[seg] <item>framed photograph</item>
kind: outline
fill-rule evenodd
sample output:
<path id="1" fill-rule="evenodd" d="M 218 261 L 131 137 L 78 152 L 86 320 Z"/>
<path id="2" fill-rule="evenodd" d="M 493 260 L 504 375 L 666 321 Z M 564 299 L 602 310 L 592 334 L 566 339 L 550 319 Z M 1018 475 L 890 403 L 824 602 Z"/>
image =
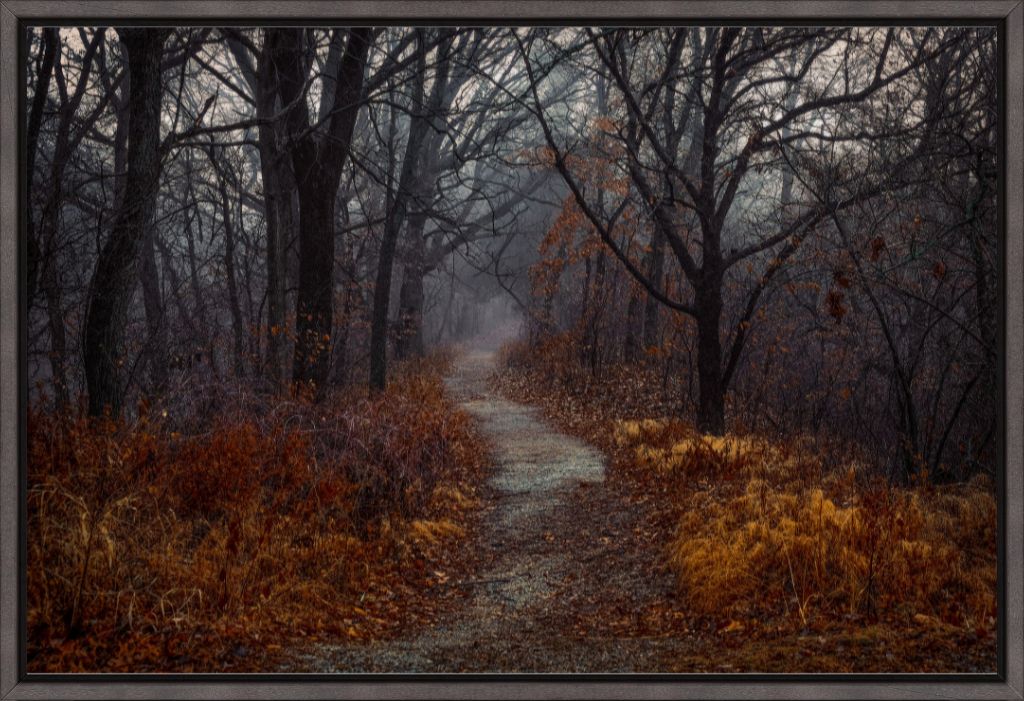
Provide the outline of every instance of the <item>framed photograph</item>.
<path id="1" fill-rule="evenodd" d="M 89 698 L 1024 698 L 1024 484 L 1023 480 L 1024 6 L 1020 0 L 887 2 L 404 0 L 141 2 L 130 0 L 0 0 L 0 688 L 0 699 Z"/>

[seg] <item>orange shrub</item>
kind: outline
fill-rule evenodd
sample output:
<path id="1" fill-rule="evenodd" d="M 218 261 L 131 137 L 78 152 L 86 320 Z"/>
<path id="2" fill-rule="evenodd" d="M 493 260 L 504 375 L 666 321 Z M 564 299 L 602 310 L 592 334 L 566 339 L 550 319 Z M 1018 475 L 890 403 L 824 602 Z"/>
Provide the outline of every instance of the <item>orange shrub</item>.
<path id="1" fill-rule="evenodd" d="M 463 531 L 434 523 L 458 523 L 475 503 L 472 498 L 485 450 L 473 433 L 468 418 L 445 399 L 435 361 L 401 371 L 387 392 L 373 396 L 358 388 L 315 405 L 297 401 L 249 399 L 223 411 L 201 432 L 185 435 L 173 430 L 192 421 L 147 412 L 131 423 L 30 411 L 28 458 L 28 590 L 29 668 L 33 671 L 215 670 L 253 665 L 257 650 L 270 651 L 289 639 L 320 634 L 368 635 L 385 624 L 372 613 L 372 593 L 403 573 L 401 558 L 410 548 L 446 547 Z M 424 529 L 436 535 L 431 542 L 421 542 Z"/>
<path id="2" fill-rule="evenodd" d="M 900 613 L 916 620 L 987 630 L 995 623 L 996 506 L 991 486 L 981 479 L 956 487 L 898 489 L 876 480 L 863 479 L 856 463 L 826 475 L 817 454 L 800 439 L 784 443 L 755 436 L 703 437 L 673 420 L 620 421 L 614 436 L 620 447 L 633 449 L 636 469 L 654 471 L 672 483 L 683 514 L 675 540 L 668 545 L 668 557 L 690 606 L 699 613 L 719 617 L 780 613 L 791 616 L 805 627 L 814 617 L 836 620 L 847 614 L 890 615 Z"/>

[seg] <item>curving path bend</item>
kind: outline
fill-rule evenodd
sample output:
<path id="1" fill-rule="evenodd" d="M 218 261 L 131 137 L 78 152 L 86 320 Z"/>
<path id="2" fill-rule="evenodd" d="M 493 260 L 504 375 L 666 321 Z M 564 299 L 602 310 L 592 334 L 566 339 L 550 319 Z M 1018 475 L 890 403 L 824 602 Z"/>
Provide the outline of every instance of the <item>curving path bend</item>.
<path id="1" fill-rule="evenodd" d="M 505 399 L 488 390 L 488 378 L 495 368 L 493 352 L 473 351 L 462 356 L 445 384 L 452 395 L 475 420 L 493 448 L 494 469 L 490 481 L 493 496 L 483 517 L 481 547 L 486 549 L 485 566 L 472 580 L 454 583 L 472 589 L 465 606 L 446 621 L 427 629 L 419 629 L 396 639 L 322 647 L 316 659 L 306 658 L 319 672 L 439 672 L 480 671 L 565 672 L 590 669 L 611 670 L 623 666 L 615 646 L 595 645 L 564 631 L 552 630 L 549 613 L 559 606 L 558 593 L 579 574 L 579 540 L 558 535 L 582 526 L 566 498 L 579 484 L 603 482 L 605 457 L 596 449 L 547 425 L 534 408 Z"/>

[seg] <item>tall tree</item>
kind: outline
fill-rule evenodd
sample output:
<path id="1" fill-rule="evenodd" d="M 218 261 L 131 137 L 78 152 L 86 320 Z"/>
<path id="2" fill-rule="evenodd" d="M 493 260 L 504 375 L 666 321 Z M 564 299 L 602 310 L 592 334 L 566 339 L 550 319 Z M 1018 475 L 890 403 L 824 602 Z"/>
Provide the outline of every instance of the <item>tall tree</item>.
<path id="1" fill-rule="evenodd" d="M 43 30 L 40 45 L 40 52 L 36 64 L 36 82 L 26 130 L 27 152 L 27 177 L 29 184 L 34 182 L 35 167 L 39 136 L 43 118 L 43 113 L 47 102 L 51 78 L 60 41 L 57 28 L 51 27 Z M 34 297 L 38 278 L 38 267 L 41 254 L 35 230 L 33 211 L 30 206 L 26 213 L 28 236 L 28 296 L 30 300 Z"/>
<path id="2" fill-rule="evenodd" d="M 154 208 L 161 171 L 159 147 L 162 85 L 161 64 L 164 43 L 170 32 L 164 28 L 118 28 L 118 34 L 127 56 L 131 80 L 129 101 L 128 153 L 122 203 L 112 230 L 99 255 L 92 278 L 84 334 L 84 359 L 90 414 L 96 416 L 108 410 L 114 415 L 120 414 L 123 397 L 122 368 L 125 363 L 124 335 L 129 305 L 138 281 L 139 254 Z"/>
<path id="3" fill-rule="evenodd" d="M 283 107 L 272 52 L 274 42 L 265 39 L 260 47 L 253 45 L 239 30 L 224 31 L 228 47 L 251 93 L 258 122 L 257 135 L 266 237 L 265 259 L 266 271 L 267 341 L 266 364 L 268 376 L 275 390 L 282 389 L 286 375 L 286 289 L 287 285 L 286 258 L 287 243 L 294 235 L 294 178 L 286 149 L 286 122 L 275 117 Z"/>
<path id="4" fill-rule="evenodd" d="M 296 337 L 292 378 L 295 385 L 311 385 L 318 393 L 324 390 L 330 367 L 330 345 L 333 320 L 333 279 L 335 244 L 335 203 L 342 172 L 348 157 L 361 102 L 366 61 L 372 37 L 371 28 L 359 27 L 348 31 L 344 52 L 337 64 L 332 101 L 321 121 L 326 125 L 323 131 L 312 124 L 306 98 L 307 80 L 311 65 L 306 29 L 267 29 L 266 37 L 278 78 L 278 86 L 284 107 L 288 144 L 299 202 L 299 276 L 296 306 Z M 335 30 L 333 40 L 340 40 L 340 30 Z M 324 95 L 331 95 L 325 80 Z"/>
<path id="5" fill-rule="evenodd" d="M 957 39 L 954 33 L 937 43 L 926 40 L 895 66 L 890 59 L 897 41 L 894 29 L 869 39 L 874 51 L 868 64 L 852 65 L 851 53 L 845 52 L 840 72 L 847 79 L 803 92 L 804 100 L 786 100 L 830 49 L 862 40 L 846 30 L 709 28 L 701 49 L 691 48 L 689 61 L 663 60 L 652 74 L 633 70 L 652 43 L 671 57 L 688 30 L 672 30 L 666 37 L 655 32 L 587 31 L 589 45 L 616 89 L 616 98 L 626 113 L 618 134 L 625 152 L 620 167 L 629 177 L 632 192 L 614 206 L 599 207 L 592 192 L 587 192 L 569 166 L 569 149 L 559 143 L 538 91 L 542 78 L 522 38 L 516 37 L 532 86 L 533 108 L 554 162 L 577 203 L 608 247 L 650 294 L 670 308 L 693 318 L 696 323 L 699 388 L 697 423 L 702 431 L 718 435 L 725 431 L 725 396 L 743 353 L 755 312 L 769 283 L 809 233 L 831 213 L 879 193 L 880 181 L 863 183 L 863 187 L 840 202 L 813 207 L 782 223 L 779 229 L 747 242 L 730 232 L 730 214 L 747 177 L 788 145 L 781 137 L 783 130 L 798 124 L 805 133 L 818 132 L 808 116 L 834 113 L 845 106 L 861 103 L 946 50 Z M 616 221 L 633 198 L 650 208 L 651 221 L 665 241 L 690 288 L 688 298 L 679 299 L 649 277 L 616 235 Z M 731 323 L 724 316 L 724 292 L 731 269 L 741 262 L 761 263 L 762 271 L 747 288 L 740 312 Z M 690 153 L 679 148 L 679 135 L 689 129 L 701 137 L 694 145 L 695 171 L 687 168 Z M 682 106 L 673 99 L 681 78 L 698 83 Z M 776 66 L 776 57 L 800 50 L 804 58 L 791 70 Z M 678 226 L 680 215 L 689 212 L 696 219 L 694 228 Z"/>
<path id="6" fill-rule="evenodd" d="M 370 386 L 378 390 L 385 388 L 387 372 L 387 336 L 393 266 L 396 246 L 412 198 L 430 190 L 423 182 L 422 163 L 423 149 L 430 124 L 429 115 L 438 112 L 445 92 L 449 62 L 443 50 L 447 43 L 441 45 L 429 105 L 425 105 L 426 57 L 428 47 L 425 30 L 417 30 L 416 58 L 411 78 L 410 115 L 408 137 L 396 188 L 389 198 L 385 223 L 378 259 L 372 311 L 370 348 Z M 425 217 L 420 213 L 410 224 L 415 224 L 416 235 L 422 236 L 422 227 Z"/>

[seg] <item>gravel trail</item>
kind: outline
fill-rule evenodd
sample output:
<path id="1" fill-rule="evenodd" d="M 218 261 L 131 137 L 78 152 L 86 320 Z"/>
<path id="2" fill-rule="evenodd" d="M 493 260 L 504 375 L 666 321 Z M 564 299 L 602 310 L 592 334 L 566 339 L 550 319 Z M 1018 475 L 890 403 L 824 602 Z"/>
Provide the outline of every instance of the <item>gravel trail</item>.
<path id="1" fill-rule="evenodd" d="M 321 647 L 315 655 L 306 656 L 306 662 L 320 672 L 554 672 L 627 670 L 638 667 L 637 658 L 645 658 L 650 641 L 593 639 L 577 635 L 560 615 L 583 603 L 577 593 L 615 584 L 616 571 L 595 572 L 593 565 L 608 538 L 601 538 L 603 515 L 586 513 L 572 497 L 584 483 L 603 483 L 606 458 L 598 450 L 551 427 L 530 407 L 501 398 L 488 390 L 487 381 L 495 366 L 492 352 L 476 351 L 463 355 L 446 383 L 451 394 L 476 421 L 493 448 L 494 470 L 490 479 L 492 499 L 485 509 L 480 540 L 485 565 L 469 579 L 451 583 L 467 589 L 466 605 L 435 626 L 413 630 L 396 639 Z"/>

